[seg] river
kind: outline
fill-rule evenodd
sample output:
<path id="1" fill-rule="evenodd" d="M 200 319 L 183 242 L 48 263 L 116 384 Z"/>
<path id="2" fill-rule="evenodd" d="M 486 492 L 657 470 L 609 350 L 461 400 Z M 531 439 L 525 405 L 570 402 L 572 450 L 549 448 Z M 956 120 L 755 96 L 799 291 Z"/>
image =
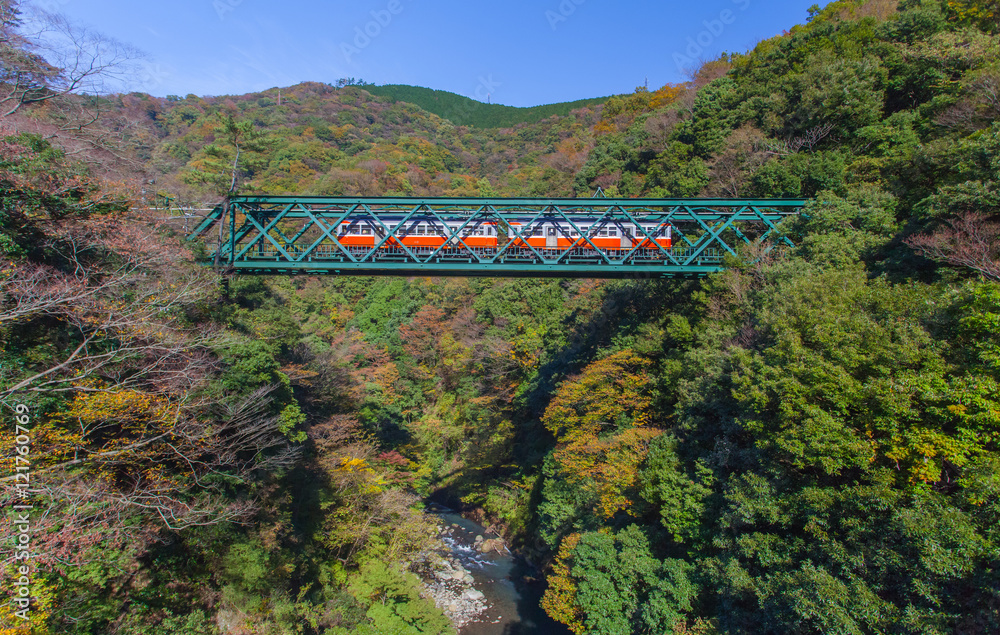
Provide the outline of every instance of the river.
<path id="1" fill-rule="evenodd" d="M 548 617 L 539 605 L 544 588 L 544 583 L 527 581 L 526 577 L 538 574 L 521 557 L 508 553 L 481 554 L 475 545 L 477 535 L 487 539 L 498 537 L 481 526 L 440 505 L 433 504 L 427 509 L 440 519 L 440 524 L 453 529 L 452 534 L 443 538 L 452 554 L 474 577 L 474 588 L 484 594 L 489 607 L 476 621 L 466 625 L 459 631 L 460 635 L 572 635 L 568 629 Z"/>

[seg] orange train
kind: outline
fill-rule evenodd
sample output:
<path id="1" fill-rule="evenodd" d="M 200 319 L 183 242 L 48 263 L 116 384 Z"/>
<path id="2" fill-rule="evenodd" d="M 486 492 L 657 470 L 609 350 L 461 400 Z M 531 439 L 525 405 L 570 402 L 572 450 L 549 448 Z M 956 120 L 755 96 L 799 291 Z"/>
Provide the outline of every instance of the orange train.
<path id="1" fill-rule="evenodd" d="M 498 248 L 512 242 L 514 247 L 562 251 L 572 249 L 593 250 L 592 244 L 602 250 L 627 250 L 640 249 L 659 250 L 658 244 L 669 251 L 672 243 L 672 227 L 665 223 L 639 223 L 644 231 L 639 231 L 635 224 L 610 221 L 574 220 L 575 228 L 567 222 L 551 220 L 533 222 L 529 219 L 509 221 L 509 226 L 495 221 L 483 221 L 463 227 L 463 222 L 452 220 L 445 222 L 430 218 L 409 219 L 404 222 L 401 218 L 382 218 L 383 224 L 395 235 L 383 243 L 383 247 L 396 247 L 401 244 L 411 249 L 462 248 L 459 238 L 470 248 Z M 343 246 L 373 249 L 384 238 L 386 231 L 381 224 L 363 219 L 341 223 L 337 230 L 337 239 Z"/>

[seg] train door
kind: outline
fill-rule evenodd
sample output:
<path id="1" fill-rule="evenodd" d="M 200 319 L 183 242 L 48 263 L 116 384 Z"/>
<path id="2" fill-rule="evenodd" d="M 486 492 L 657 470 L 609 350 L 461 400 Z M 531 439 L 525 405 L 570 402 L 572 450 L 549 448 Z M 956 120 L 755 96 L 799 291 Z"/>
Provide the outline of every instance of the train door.
<path id="1" fill-rule="evenodd" d="M 627 227 L 626 227 L 621 230 L 621 249 L 630 249 L 633 247 L 632 234 L 632 229 Z"/>
<path id="2" fill-rule="evenodd" d="M 546 244 L 546 249 L 558 249 L 558 236 L 556 227 L 547 227 Z"/>

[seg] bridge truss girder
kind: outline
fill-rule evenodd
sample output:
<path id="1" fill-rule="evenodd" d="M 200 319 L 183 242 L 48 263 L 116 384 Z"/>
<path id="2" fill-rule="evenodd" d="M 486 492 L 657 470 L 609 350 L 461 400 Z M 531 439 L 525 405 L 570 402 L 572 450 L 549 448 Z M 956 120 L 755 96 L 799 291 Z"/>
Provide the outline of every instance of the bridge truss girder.
<path id="1" fill-rule="evenodd" d="M 703 276 L 721 270 L 725 256 L 737 257 L 740 244 L 792 244 L 779 232 L 780 223 L 802 211 L 805 200 L 693 199 L 544 199 L 376 198 L 255 196 L 231 198 L 208 214 L 188 238 L 216 246 L 205 262 L 218 262 L 234 272 L 246 274 L 478 276 L 491 277 L 582 277 L 586 278 Z M 437 247 L 417 248 L 406 245 L 405 226 L 418 220 L 426 221 L 443 230 L 444 243 Z M 574 235 L 574 248 L 548 249 L 531 245 L 532 230 L 551 226 L 567 237 Z M 596 230 L 609 227 L 628 230 L 635 239 L 630 247 L 614 249 L 596 246 Z M 337 230 L 343 223 L 361 223 L 372 229 L 372 247 L 351 246 Z M 470 246 L 469 232 L 488 224 L 506 235 L 492 248 Z M 663 228 L 668 228 L 674 243 L 668 248 L 662 244 Z M 220 232 L 209 231 L 219 222 L 224 224 Z"/>

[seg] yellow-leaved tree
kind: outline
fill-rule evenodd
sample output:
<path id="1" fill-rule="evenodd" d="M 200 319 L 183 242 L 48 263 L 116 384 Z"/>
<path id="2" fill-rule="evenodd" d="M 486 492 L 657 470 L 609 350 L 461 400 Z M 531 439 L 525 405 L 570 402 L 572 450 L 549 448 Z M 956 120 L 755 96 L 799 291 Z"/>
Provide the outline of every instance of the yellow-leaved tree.
<path id="1" fill-rule="evenodd" d="M 542 418 L 543 423 L 555 436 L 559 444 L 552 457 L 560 478 L 569 484 L 588 493 L 593 506 L 592 512 L 603 518 L 609 518 L 621 511 L 628 511 L 632 505 L 632 493 L 636 486 L 639 466 L 647 455 L 650 441 L 662 433 L 650 425 L 652 400 L 652 386 L 648 372 L 650 361 L 628 349 L 594 362 L 586 367 L 580 375 L 572 378 L 560 386 Z"/>

